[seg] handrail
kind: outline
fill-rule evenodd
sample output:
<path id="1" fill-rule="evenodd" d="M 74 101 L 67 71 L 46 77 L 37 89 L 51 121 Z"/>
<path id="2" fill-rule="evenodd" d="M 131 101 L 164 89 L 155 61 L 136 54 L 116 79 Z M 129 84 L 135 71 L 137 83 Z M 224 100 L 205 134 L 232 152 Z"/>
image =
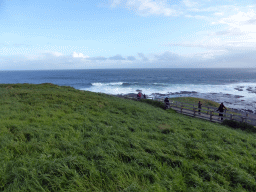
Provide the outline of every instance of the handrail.
<path id="1" fill-rule="evenodd" d="M 231 113 L 230 112 L 238 113 L 238 112 L 231 109 L 227 110 L 229 111 L 220 112 L 215 109 L 219 109 L 218 108 L 209 106 L 203 106 L 199 109 L 197 105 L 195 104 L 185 103 L 171 100 L 170 102 L 170 106 L 172 106 L 176 107 L 180 109 L 179 111 L 184 114 L 189 114 L 194 116 L 195 117 L 196 117 L 196 112 L 200 118 L 208 119 L 211 121 L 221 121 L 218 119 L 212 117 L 216 116 L 215 117 L 219 115 L 215 115 L 217 114 L 223 114 L 223 116 L 218 116 L 221 118 L 226 119 L 238 121 L 245 122 L 255 125 L 256 125 L 256 119 L 254 118 L 248 117 L 248 113 L 246 113 L 246 116 L 245 116 L 240 113 L 239 114 L 239 115 Z M 164 100 L 162 99 L 154 99 L 161 102 L 164 102 Z M 127 98 L 134 98 L 132 97 L 124 97 Z M 200 109 L 200 115 L 197 113 L 199 113 L 198 109 L 199 111 Z M 191 113 L 189 113 L 185 111 L 193 112 Z M 201 115 L 202 114 L 207 115 L 205 116 Z"/>
<path id="2" fill-rule="evenodd" d="M 215 110 L 219 108 L 213 107 L 212 106 L 202 106 L 202 108 L 216 109 Z M 195 104 L 190 104 L 190 103 L 183 103 L 183 102 L 175 101 L 176 103 L 182 103 L 183 106 L 185 104 L 185 105 L 195 105 Z M 237 113 L 238 112 L 232 109 L 230 109 L 228 111 L 234 112 L 234 113 Z M 174 102 L 174 101 L 173 101 Z"/>
<path id="3" fill-rule="evenodd" d="M 199 110 L 212 111 L 212 110 L 203 109 L 205 108 L 214 109 L 215 110 L 219 108 L 208 106 L 201 106 L 203 107 Z M 184 105 L 188 105 L 195 106 L 195 104 L 185 103 L 176 101 L 174 102 L 179 103 L 183 105 L 184 107 Z M 227 110 L 233 112 L 235 112 L 231 109 Z M 236 115 L 232 114 L 235 116 L 240 116 L 240 115 Z M 221 112 L 217 112 L 217 113 L 221 113 L 222 114 Z M 228 113 L 226 112 L 226 114 L 230 114 Z M 241 116 L 243 116 L 243 115 L 241 113 Z M 198 110 L 198 107 L 194 107 L 197 108 Z M 246 117 L 248 116 L 244 116 L 245 118 Z"/>
<path id="4" fill-rule="evenodd" d="M 179 111 L 182 113 L 186 113 L 186 110 L 192 112 L 191 115 L 196 116 L 196 112 L 199 115 L 200 112 L 200 114 L 209 115 L 209 117 L 200 115 L 202 119 L 203 118 L 210 119 L 211 122 L 213 120 L 213 116 L 219 116 L 215 114 L 223 114 L 223 116 L 220 116 L 221 118 L 226 119 L 244 122 L 250 123 L 254 125 L 256 125 L 256 119 L 254 118 L 248 117 L 248 113 L 245 115 L 239 113 L 239 115 L 237 115 L 229 112 L 235 112 L 232 110 L 230 110 L 222 112 L 216 111 L 217 108 L 216 107 L 206 106 L 201 106 L 203 107 L 199 109 L 197 106 L 198 105 L 188 103 L 184 103 L 176 101 L 170 101 L 170 106 L 173 106 L 181 109 Z M 159 100 L 159 99 L 157 100 L 162 101 L 164 100 Z M 199 112 L 198 110 L 199 110 L 201 111 Z M 217 119 L 214 120 L 217 121 Z M 236 111 L 235 113 L 237 113 Z"/>

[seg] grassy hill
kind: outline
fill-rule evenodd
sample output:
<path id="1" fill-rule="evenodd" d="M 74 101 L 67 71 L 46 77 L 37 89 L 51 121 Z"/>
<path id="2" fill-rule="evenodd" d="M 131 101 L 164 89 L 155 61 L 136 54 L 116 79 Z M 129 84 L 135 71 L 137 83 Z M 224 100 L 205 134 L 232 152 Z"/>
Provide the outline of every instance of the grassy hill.
<path id="1" fill-rule="evenodd" d="M 171 110 L 166 111 L 160 108 L 152 106 L 146 103 L 118 98 L 106 95 L 76 90 L 69 87 L 61 87 L 50 84 L 33 85 L 27 84 L 17 84 L 13 85 L 0 85 L 0 191 L 150 191 L 154 192 L 159 191 L 219 191 L 256 191 L 256 141 L 255 134 L 245 132 L 202 120 L 184 116 Z"/>

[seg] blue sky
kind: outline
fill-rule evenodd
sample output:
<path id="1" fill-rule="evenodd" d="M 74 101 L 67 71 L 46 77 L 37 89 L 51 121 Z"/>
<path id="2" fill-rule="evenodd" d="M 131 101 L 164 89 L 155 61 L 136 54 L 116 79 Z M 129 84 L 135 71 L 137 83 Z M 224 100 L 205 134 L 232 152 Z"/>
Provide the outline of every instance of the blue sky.
<path id="1" fill-rule="evenodd" d="M 249 67 L 256 67 L 256 2 L 252 0 L 243 1 L 229 0 L 99 0 L 57 0 L 53 1 L 47 0 L 42 1 L 36 0 L 0 0 L 0 70 L 75 69 L 111 68 L 184 68 Z"/>

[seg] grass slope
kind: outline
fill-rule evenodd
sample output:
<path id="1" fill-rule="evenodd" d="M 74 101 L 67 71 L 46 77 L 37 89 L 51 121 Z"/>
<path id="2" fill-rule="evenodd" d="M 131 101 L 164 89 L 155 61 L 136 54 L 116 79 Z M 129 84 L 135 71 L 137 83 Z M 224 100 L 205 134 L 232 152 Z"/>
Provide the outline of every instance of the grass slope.
<path id="1" fill-rule="evenodd" d="M 17 84 L 13 85 L 0 85 L 0 191 L 153 191 L 219 191 L 256 191 L 255 175 L 256 171 L 256 142 L 255 135 L 202 120 L 190 118 L 176 113 L 171 110 L 166 111 L 142 102 L 132 101 L 101 94 L 80 91 L 69 87 L 61 87 L 50 84 L 35 85 L 25 84 Z"/>
<path id="2" fill-rule="evenodd" d="M 217 107 L 215 108 L 219 107 L 220 104 L 216 102 L 206 99 L 191 97 L 176 97 L 174 98 L 170 98 L 171 101 L 176 101 L 184 103 L 192 104 L 196 106 L 196 107 L 198 106 L 198 102 L 201 101 L 202 107 L 210 106 L 211 107 Z"/>

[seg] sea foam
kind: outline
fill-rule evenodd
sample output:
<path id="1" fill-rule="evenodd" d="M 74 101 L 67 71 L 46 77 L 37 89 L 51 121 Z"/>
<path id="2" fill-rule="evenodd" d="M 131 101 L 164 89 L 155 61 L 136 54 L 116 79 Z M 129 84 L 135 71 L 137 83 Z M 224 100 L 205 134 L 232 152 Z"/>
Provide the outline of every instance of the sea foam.
<path id="1" fill-rule="evenodd" d="M 195 84 L 172 84 L 160 83 L 144 84 L 139 84 L 136 82 L 132 83 L 118 82 L 100 83 L 94 82 L 96 83 L 92 83 L 92 86 L 87 88 L 81 88 L 81 90 L 85 90 L 95 92 L 99 92 L 103 93 L 116 95 L 117 94 L 122 94 L 137 93 L 136 90 L 140 90 L 147 95 L 151 95 L 157 93 L 162 94 L 166 94 L 177 93 L 183 91 L 192 92 L 192 91 L 200 93 L 219 93 L 237 95 L 243 96 L 244 98 L 249 99 L 255 98 L 256 94 L 246 90 L 251 87 L 251 88 L 255 89 L 256 83 L 239 83 L 219 85 Z M 236 89 L 241 88 L 238 90 Z"/>

